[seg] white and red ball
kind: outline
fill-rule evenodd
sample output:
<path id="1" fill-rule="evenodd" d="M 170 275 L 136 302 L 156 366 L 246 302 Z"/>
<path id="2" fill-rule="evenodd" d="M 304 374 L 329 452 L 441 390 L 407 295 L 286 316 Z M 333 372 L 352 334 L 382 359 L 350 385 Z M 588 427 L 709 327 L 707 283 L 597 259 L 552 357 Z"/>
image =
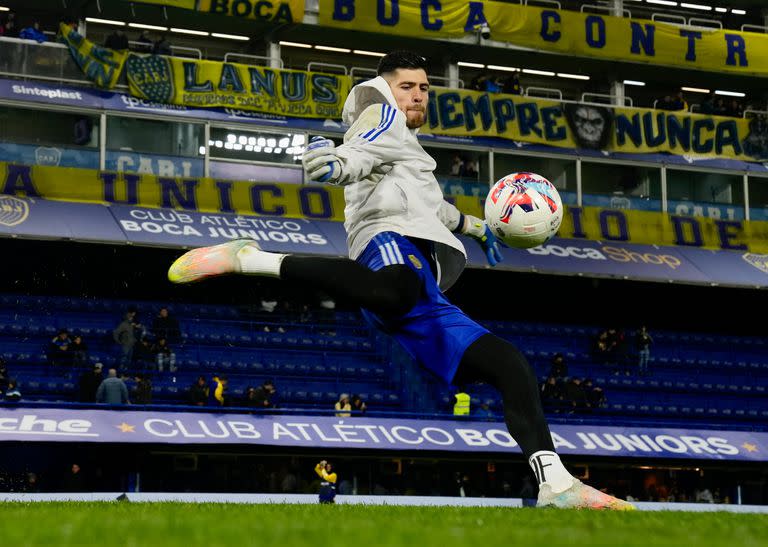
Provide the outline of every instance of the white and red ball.
<path id="1" fill-rule="evenodd" d="M 561 198 L 554 185 L 545 178 L 533 173 L 521 172 L 508 175 L 497 181 L 491 189 L 485 203 L 485 220 L 492 232 L 508 246 L 518 248 L 531 248 L 542 244 L 551 239 L 557 232 L 563 219 L 563 207 Z"/>

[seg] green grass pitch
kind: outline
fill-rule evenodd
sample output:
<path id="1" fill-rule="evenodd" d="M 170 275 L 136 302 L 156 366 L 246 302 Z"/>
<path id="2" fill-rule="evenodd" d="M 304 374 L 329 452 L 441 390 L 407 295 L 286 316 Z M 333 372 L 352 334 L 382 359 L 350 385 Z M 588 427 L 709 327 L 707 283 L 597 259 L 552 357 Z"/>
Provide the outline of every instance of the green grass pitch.
<path id="1" fill-rule="evenodd" d="M 70 545 L 173 546 L 254 545 L 274 547 L 315 546 L 367 546 L 472 547 L 504 546 L 549 547 L 557 545 L 602 546 L 684 547 L 722 545 L 745 547 L 768 546 L 768 515 L 717 513 L 649 512 L 613 513 L 546 509 L 397 507 L 346 505 L 255 505 L 111 502 L 107 503 L 0 503 L 1 544 L 9 546 L 45 545 L 60 546 Z"/>

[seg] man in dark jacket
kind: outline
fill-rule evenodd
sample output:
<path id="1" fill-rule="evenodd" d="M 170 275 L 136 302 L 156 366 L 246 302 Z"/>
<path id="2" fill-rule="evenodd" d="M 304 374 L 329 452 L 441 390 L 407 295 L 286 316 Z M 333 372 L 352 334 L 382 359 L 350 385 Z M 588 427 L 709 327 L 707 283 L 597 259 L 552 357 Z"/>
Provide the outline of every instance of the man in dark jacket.
<path id="1" fill-rule="evenodd" d="M 93 370 L 87 371 L 80 376 L 79 385 L 79 402 L 93 403 L 96 402 L 96 393 L 103 380 L 102 372 L 103 368 L 102 363 L 95 363 Z"/>
<path id="2" fill-rule="evenodd" d="M 178 320 L 169 314 L 169 311 L 165 306 L 159 310 L 157 317 L 153 320 L 152 327 L 152 331 L 157 339 L 164 338 L 171 342 L 177 341 L 180 336 L 180 330 Z"/>
<path id="3" fill-rule="evenodd" d="M 108 373 L 108 377 L 102 382 L 97 391 L 96 398 L 97 402 L 113 405 L 117 405 L 130 404 L 127 387 L 122 379 L 118 378 L 116 369 L 110 369 Z"/>

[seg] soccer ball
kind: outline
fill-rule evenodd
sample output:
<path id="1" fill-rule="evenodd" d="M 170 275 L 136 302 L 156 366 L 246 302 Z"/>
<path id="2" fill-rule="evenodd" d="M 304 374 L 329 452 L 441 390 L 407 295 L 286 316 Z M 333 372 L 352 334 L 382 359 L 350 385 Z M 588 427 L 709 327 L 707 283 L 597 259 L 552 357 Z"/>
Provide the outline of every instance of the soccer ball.
<path id="1" fill-rule="evenodd" d="M 563 216 L 563 207 L 561 199 L 554 185 L 545 178 L 534 173 L 522 172 L 508 175 L 497 181 L 490 191 L 485 203 L 485 220 L 491 231 L 507 245 L 517 248 L 531 248 L 541 245 L 553 237 L 559 229 Z"/>

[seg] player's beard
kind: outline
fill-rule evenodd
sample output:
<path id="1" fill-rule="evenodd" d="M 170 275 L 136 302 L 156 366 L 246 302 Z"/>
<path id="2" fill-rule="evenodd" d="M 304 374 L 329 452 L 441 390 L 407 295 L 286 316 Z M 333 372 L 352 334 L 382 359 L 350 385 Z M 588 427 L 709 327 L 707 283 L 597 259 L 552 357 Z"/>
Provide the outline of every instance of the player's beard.
<path id="1" fill-rule="evenodd" d="M 407 110 L 406 115 L 406 124 L 407 128 L 412 129 L 416 129 L 420 127 L 425 124 L 426 120 L 426 114 L 425 110 L 422 106 L 421 108 L 412 108 Z"/>

